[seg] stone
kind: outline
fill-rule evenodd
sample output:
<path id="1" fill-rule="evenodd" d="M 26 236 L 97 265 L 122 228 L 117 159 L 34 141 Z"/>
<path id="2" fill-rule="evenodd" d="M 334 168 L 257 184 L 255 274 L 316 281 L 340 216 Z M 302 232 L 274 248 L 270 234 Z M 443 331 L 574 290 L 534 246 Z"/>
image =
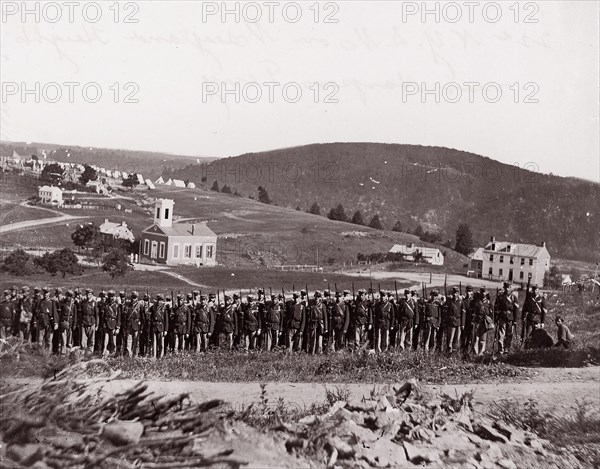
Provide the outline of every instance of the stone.
<path id="1" fill-rule="evenodd" d="M 298 438 L 292 437 L 294 438 L 290 438 L 285 442 L 285 446 L 288 452 L 292 452 L 293 449 L 297 448 L 302 449 L 306 447 L 308 442 L 304 439 L 302 438 Z"/>
<path id="2" fill-rule="evenodd" d="M 436 448 L 432 446 L 418 446 L 409 442 L 405 441 L 403 443 L 406 455 L 406 458 L 410 461 L 415 464 L 427 463 L 431 463 L 436 462 L 440 460 L 440 455 Z"/>
<path id="3" fill-rule="evenodd" d="M 83 448 L 84 444 L 83 438 L 80 434 L 74 433 L 64 433 L 40 438 L 40 442 L 45 444 L 64 449 L 75 448 Z"/>
<path id="4" fill-rule="evenodd" d="M 473 428 L 471 419 L 469 414 L 465 412 L 460 412 L 457 417 L 456 420 L 459 426 L 463 427 L 465 429 L 470 432 L 473 432 Z"/>
<path id="5" fill-rule="evenodd" d="M 32 465 L 31 468 L 34 469 L 51 469 L 51 467 L 47 465 L 44 461 L 38 461 Z"/>
<path id="6" fill-rule="evenodd" d="M 482 438 L 488 440 L 495 442 L 506 443 L 508 442 L 508 439 L 502 434 L 495 430 L 492 426 L 485 423 L 474 423 L 473 426 L 473 432 Z"/>
<path id="7" fill-rule="evenodd" d="M 107 440 L 117 446 L 132 444 L 138 443 L 144 431 L 144 427 L 142 423 L 138 421 L 121 421 L 117 420 L 109 423 L 104 426 L 102 432 L 102 436 Z"/>
<path id="8" fill-rule="evenodd" d="M 351 411 L 356 411 L 369 412 L 375 409 L 377 405 L 377 402 L 372 400 L 363 400 L 353 399 L 348 401 L 346 408 Z"/>
<path id="9" fill-rule="evenodd" d="M 500 446 L 496 443 L 491 443 L 489 447 L 486 452 L 486 454 L 490 459 L 494 461 L 502 458 L 503 456 L 502 450 L 501 450 Z"/>
<path id="10" fill-rule="evenodd" d="M 517 467 L 515 463 L 511 460 L 506 458 L 504 458 L 497 461 L 497 465 L 498 465 L 504 469 L 517 469 Z"/>
<path id="11" fill-rule="evenodd" d="M 331 448 L 335 448 L 337 450 L 339 458 L 349 458 L 354 456 L 355 452 L 354 448 L 340 438 L 335 436 L 328 438 L 327 443 Z"/>
<path id="12" fill-rule="evenodd" d="M 306 416 L 300 419 L 299 420 L 298 422 L 302 424 L 312 425 L 313 424 L 317 421 L 317 417 L 314 415 L 308 415 L 310 416 Z"/>
<path id="13" fill-rule="evenodd" d="M 9 446 L 7 452 L 7 456 L 11 459 L 18 462 L 22 465 L 29 466 L 34 464 L 34 463 L 43 459 L 44 455 L 43 446 L 36 444 L 26 444 L 24 445 L 13 445 Z"/>
<path id="14" fill-rule="evenodd" d="M 357 458 L 362 458 L 372 466 L 379 467 L 405 467 L 407 460 L 405 450 L 403 446 L 393 442 L 388 439 L 383 438 L 364 446 L 357 451 Z"/>
<path id="15" fill-rule="evenodd" d="M 347 403 L 346 401 L 337 401 L 331 406 L 325 416 L 326 417 L 330 417 L 334 415 L 339 409 L 344 409 L 342 408 L 346 407 Z"/>
<path id="16" fill-rule="evenodd" d="M 380 436 L 371 430 L 355 423 L 354 421 L 350 420 L 342 423 L 333 429 L 335 434 L 351 444 L 366 443 L 373 442 L 380 438 Z"/>
<path id="17" fill-rule="evenodd" d="M 348 409 L 344 408 L 340 408 L 333 414 L 332 419 L 338 422 L 341 422 L 345 420 L 353 420 L 353 413 L 348 410 Z"/>

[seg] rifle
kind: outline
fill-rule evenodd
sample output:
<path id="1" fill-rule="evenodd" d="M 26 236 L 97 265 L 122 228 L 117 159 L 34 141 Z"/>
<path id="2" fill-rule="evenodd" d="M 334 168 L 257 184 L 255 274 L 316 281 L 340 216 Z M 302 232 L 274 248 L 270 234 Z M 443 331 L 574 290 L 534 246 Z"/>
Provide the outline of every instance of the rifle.
<path id="1" fill-rule="evenodd" d="M 495 356 L 495 349 L 496 343 L 498 339 L 498 331 L 499 327 L 498 320 L 496 312 L 495 304 L 496 304 L 499 293 L 499 287 L 497 287 L 496 292 L 495 300 L 493 306 L 491 303 L 490 305 L 490 309 L 492 309 L 492 317 L 495 325 L 494 336 L 492 346 L 492 358 L 496 357 Z"/>
<path id="2" fill-rule="evenodd" d="M 353 301 L 356 301 L 355 292 L 354 282 L 352 282 L 352 287 Z"/>
<path id="3" fill-rule="evenodd" d="M 397 281 L 395 279 L 394 283 L 395 291 L 396 300 L 397 302 L 399 301 L 397 285 Z"/>
<path id="4" fill-rule="evenodd" d="M 445 301 L 447 302 L 448 297 L 447 290 L 447 274 L 445 275 L 444 284 L 444 289 Z"/>
<path id="5" fill-rule="evenodd" d="M 525 296 L 524 306 L 522 312 L 522 321 L 521 342 L 520 347 L 522 348 L 524 345 L 525 338 L 526 324 L 525 309 L 525 305 L 529 302 L 528 301 L 530 294 L 530 286 L 531 276 L 528 276 L 528 280 L 526 289 Z"/>
<path id="6" fill-rule="evenodd" d="M 462 298 L 462 282 L 459 282 L 459 293 Z"/>

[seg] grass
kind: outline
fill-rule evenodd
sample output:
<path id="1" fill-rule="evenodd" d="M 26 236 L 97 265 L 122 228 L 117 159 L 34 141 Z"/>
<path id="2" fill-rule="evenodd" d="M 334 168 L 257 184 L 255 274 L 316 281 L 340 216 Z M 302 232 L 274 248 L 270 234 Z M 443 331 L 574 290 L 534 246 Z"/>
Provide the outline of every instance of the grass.
<path id="1" fill-rule="evenodd" d="M 4 203 L 0 205 L 0 224 L 4 226 L 10 225 L 12 223 L 16 223 L 31 220 L 36 220 L 57 217 L 58 214 L 47 211 L 19 205 L 20 204 Z"/>
<path id="2" fill-rule="evenodd" d="M 524 402 L 519 402 L 514 399 L 502 399 L 495 403 L 490 411 L 491 417 L 505 422 L 520 429 L 532 432 L 550 441 L 557 453 L 571 452 L 579 461 L 589 467 L 600 467 L 600 408 L 587 400 L 576 400 L 569 414 L 546 411 L 542 412 L 537 401 L 533 397 Z"/>

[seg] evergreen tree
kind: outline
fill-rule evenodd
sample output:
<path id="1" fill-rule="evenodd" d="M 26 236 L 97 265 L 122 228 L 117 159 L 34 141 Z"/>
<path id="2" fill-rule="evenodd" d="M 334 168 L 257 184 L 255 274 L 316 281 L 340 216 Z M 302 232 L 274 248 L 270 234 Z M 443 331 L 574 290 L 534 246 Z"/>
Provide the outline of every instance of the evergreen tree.
<path id="1" fill-rule="evenodd" d="M 231 194 L 232 192 L 230 187 L 226 185 L 224 185 L 221 189 L 221 193 Z"/>
<path id="2" fill-rule="evenodd" d="M 320 207 L 317 202 L 314 202 L 310 208 L 308 212 L 314 215 L 320 215 Z"/>
<path id="3" fill-rule="evenodd" d="M 416 229 L 415 229 L 413 234 L 420 238 L 424 235 L 424 231 L 421 225 L 419 224 Z"/>
<path id="4" fill-rule="evenodd" d="M 380 230 L 384 229 L 383 228 L 378 214 L 375 214 L 372 218 L 369 224 L 369 227 Z"/>
<path id="5" fill-rule="evenodd" d="M 401 222 L 397 220 L 393 228 L 392 227 L 392 231 L 397 232 L 401 232 L 403 231 Z"/>
<path id="6" fill-rule="evenodd" d="M 347 222 L 348 220 L 347 216 L 343 207 L 341 203 L 336 207 L 331 209 L 328 215 L 328 218 L 332 220 Z"/>
<path id="7" fill-rule="evenodd" d="M 258 198 L 259 202 L 266 204 L 271 204 L 271 201 L 267 192 L 266 189 L 259 185 L 258 190 Z"/>
<path id="8" fill-rule="evenodd" d="M 117 248 L 111 250 L 104 258 L 102 269 L 103 271 L 108 272 L 111 278 L 120 277 L 124 276 L 131 268 L 127 254 L 122 250 Z"/>
<path id="9" fill-rule="evenodd" d="M 357 210 L 354 214 L 351 220 L 351 223 L 358 225 L 362 225 L 364 226 L 365 224 L 361 213 L 360 210 Z"/>
<path id="10" fill-rule="evenodd" d="M 219 192 L 220 191 L 218 182 L 219 181 L 215 180 L 211 188 L 212 192 L 213 191 Z"/>
<path id="11" fill-rule="evenodd" d="M 96 180 L 98 176 L 97 171 L 90 166 L 88 165 L 84 165 L 84 170 L 79 179 L 81 184 L 85 185 L 90 181 L 96 181 Z"/>
<path id="12" fill-rule="evenodd" d="M 473 238 L 472 233 L 468 224 L 463 223 L 458 226 L 456 233 L 456 238 L 455 251 L 465 255 L 469 255 L 473 250 Z"/>

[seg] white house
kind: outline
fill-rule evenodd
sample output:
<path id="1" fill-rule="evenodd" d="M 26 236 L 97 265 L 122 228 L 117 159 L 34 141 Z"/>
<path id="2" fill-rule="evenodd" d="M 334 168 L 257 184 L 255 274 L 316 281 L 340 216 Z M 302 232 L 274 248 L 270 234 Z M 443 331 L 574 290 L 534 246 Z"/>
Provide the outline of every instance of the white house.
<path id="1" fill-rule="evenodd" d="M 62 191 L 59 187 L 49 186 L 45 185 L 38 188 L 38 195 L 42 203 L 47 204 L 62 206 L 63 202 L 63 196 Z"/>
<path id="2" fill-rule="evenodd" d="M 108 190 L 105 184 L 98 180 L 94 181 L 88 181 L 85 187 L 89 187 L 94 188 L 96 193 L 99 194 L 104 195 L 108 195 Z"/>
<path id="3" fill-rule="evenodd" d="M 421 246 L 417 246 L 414 244 L 410 243 L 406 245 L 402 244 L 397 244 L 392 247 L 389 252 L 392 253 L 399 253 L 403 254 L 405 259 L 411 261 L 415 259 L 415 254 L 419 251 L 422 255 L 423 260 L 433 265 L 444 265 L 444 256 L 440 250 L 436 248 Z"/>
<path id="4" fill-rule="evenodd" d="M 106 218 L 104 223 L 100 225 L 99 230 L 101 234 L 117 239 L 127 240 L 134 243 L 135 237 L 132 232 L 127 226 L 125 220 L 120 223 L 111 222 Z"/>
<path id="5" fill-rule="evenodd" d="M 544 275 L 550 268 L 550 256 L 544 241 L 539 245 L 498 241 L 492 236 L 490 240 L 485 247 L 479 247 L 471 257 L 470 265 L 476 277 L 513 282 L 526 283 L 530 275 L 532 285 L 543 286 Z"/>

